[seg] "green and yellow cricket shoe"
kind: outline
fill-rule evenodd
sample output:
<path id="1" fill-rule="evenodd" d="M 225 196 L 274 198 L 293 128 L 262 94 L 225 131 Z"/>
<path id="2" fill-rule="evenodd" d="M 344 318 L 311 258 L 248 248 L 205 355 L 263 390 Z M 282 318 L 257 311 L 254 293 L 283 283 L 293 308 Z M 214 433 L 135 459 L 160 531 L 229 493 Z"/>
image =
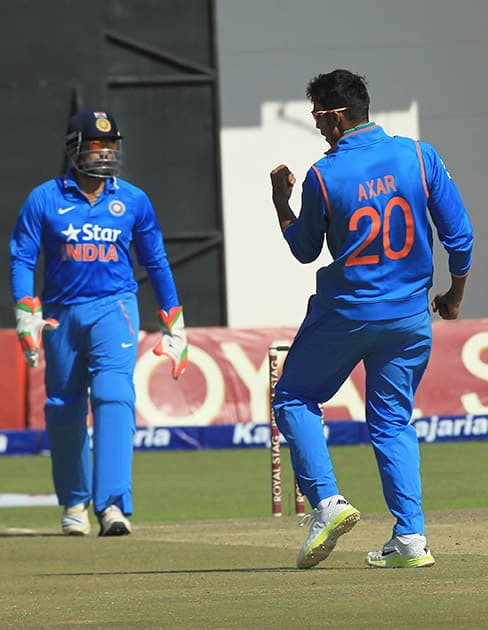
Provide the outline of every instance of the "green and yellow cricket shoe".
<path id="1" fill-rule="evenodd" d="M 396 537 L 394 537 L 384 545 L 383 549 L 378 551 L 369 552 L 366 559 L 366 564 L 371 567 L 380 568 L 412 568 L 429 567 L 434 565 L 435 561 L 427 544 L 425 536 L 418 535 L 413 538 L 407 543 L 403 543 Z"/>
<path id="2" fill-rule="evenodd" d="M 296 568 L 303 569 L 311 568 L 327 558 L 335 547 L 339 537 L 351 530 L 360 519 L 360 512 L 355 508 L 340 494 L 321 501 L 312 513 L 306 515 L 300 523 L 301 527 L 312 521 L 310 526 L 309 535 L 298 555 Z"/>

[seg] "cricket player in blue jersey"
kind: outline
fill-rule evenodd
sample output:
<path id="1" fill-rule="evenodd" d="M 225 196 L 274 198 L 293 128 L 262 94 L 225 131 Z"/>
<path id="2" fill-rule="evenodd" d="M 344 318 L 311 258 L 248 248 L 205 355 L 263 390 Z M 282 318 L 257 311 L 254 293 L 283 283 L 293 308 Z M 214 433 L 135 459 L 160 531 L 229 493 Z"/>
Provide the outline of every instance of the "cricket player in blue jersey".
<path id="1" fill-rule="evenodd" d="M 187 346 L 182 309 L 164 247 L 162 234 L 152 204 L 144 191 L 118 177 L 122 137 L 113 116 L 107 112 L 90 110 L 77 113 L 69 121 L 66 139 L 66 151 L 72 166 L 64 176 L 43 183 L 31 192 L 21 210 L 11 237 L 11 286 L 16 308 L 17 332 L 29 365 L 35 368 L 42 337 L 46 359 L 45 380 L 46 393 L 45 418 L 51 452 L 53 480 L 59 504 L 64 507 L 61 523 L 65 535 L 87 535 L 90 530 L 88 508 L 91 501 L 99 523 L 101 536 L 127 535 L 132 531 L 128 516 L 133 513 L 132 486 L 133 436 L 135 429 L 135 398 L 133 375 L 137 354 L 139 319 L 131 249 L 133 245 L 139 263 L 146 268 L 158 303 L 163 336 L 152 352 L 171 357 L 174 378 L 182 375 L 187 363 Z M 41 303 L 34 290 L 34 274 L 41 248 L 44 255 L 44 277 Z M 88 396 L 93 414 L 93 459 L 86 424 Z"/>
<path id="2" fill-rule="evenodd" d="M 411 422 L 415 392 L 427 365 L 431 348 L 431 327 L 428 298 L 433 272 L 431 220 L 448 255 L 452 281 L 449 290 L 434 296 L 431 307 L 444 319 L 457 319 L 471 259 L 473 237 L 469 219 L 454 183 L 435 149 L 425 143 L 386 134 L 382 128 L 369 120 L 369 94 L 363 78 L 344 69 L 314 77 L 306 91 L 312 103 L 316 126 L 331 147 L 309 170 L 303 183 L 301 209 L 297 219 L 288 202 L 296 178 L 284 164 L 271 172 L 273 200 L 283 234 L 294 256 L 304 264 L 315 260 L 321 254 L 325 237 L 333 262 L 317 271 L 316 292 L 289 351 L 273 402 L 278 426 L 289 443 L 292 464 L 301 489 L 312 506 L 309 535 L 298 555 L 297 566 L 307 570 L 328 557 L 340 536 L 349 531 L 360 520 L 360 514 L 339 491 L 323 431 L 319 403 L 330 400 L 358 363 L 363 362 L 366 374 L 366 421 L 379 470 L 386 503 L 395 520 L 392 536 L 381 550 L 369 552 L 365 562 L 371 567 L 396 568 L 432 566 L 435 562 L 425 538 L 418 441 Z"/>

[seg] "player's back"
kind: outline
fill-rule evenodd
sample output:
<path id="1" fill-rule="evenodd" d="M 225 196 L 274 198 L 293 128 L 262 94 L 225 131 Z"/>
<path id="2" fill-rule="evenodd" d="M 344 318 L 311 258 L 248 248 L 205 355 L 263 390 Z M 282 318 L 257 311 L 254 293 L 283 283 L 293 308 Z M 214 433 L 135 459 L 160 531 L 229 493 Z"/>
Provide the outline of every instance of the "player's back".
<path id="1" fill-rule="evenodd" d="M 387 136 L 381 128 L 371 124 L 359 133 L 344 136 L 332 152 L 315 165 L 318 176 L 322 177 L 328 201 L 329 220 L 326 240 L 335 262 L 317 272 L 318 292 L 323 299 L 332 300 L 341 309 L 354 312 L 358 319 L 383 319 L 416 313 L 425 308 L 427 290 L 431 286 L 432 266 L 431 233 L 427 209 L 428 192 L 425 183 L 424 169 L 418 144 L 411 139 Z"/>

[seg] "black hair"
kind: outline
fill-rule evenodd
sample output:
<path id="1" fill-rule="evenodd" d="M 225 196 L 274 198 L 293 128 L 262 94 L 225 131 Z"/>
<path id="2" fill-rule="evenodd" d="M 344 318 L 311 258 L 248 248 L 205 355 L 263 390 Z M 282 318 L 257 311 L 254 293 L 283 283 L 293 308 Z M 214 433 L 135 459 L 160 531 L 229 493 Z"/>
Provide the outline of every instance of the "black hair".
<path id="1" fill-rule="evenodd" d="M 324 110 L 345 107 L 350 109 L 343 113 L 347 119 L 353 122 L 363 120 L 368 118 L 370 100 L 366 81 L 364 77 L 343 69 L 337 69 L 329 73 L 317 75 L 308 83 L 306 95 L 311 101 L 320 105 Z"/>

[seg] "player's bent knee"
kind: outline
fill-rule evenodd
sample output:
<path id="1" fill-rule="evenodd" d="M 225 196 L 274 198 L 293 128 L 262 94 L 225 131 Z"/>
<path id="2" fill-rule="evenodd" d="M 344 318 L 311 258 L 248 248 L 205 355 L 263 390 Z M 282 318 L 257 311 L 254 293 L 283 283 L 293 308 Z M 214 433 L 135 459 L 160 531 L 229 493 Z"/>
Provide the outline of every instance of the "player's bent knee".
<path id="1" fill-rule="evenodd" d="M 45 404 L 45 418 L 48 426 L 52 424 L 75 425 L 81 422 L 86 422 L 88 411 L 87 396 L 74 398 L 52 397 L 48 397 Z"/>
<path id="2" fill-rule="evenodd" d="M 91 389 L 91 397 L 92 405 L 115 402 L 133 405 L 135 401 L 135 393 L 132 378 L 125 374 L 113 372 L 104 372 L 96 375 L 93 379 Z"/>

